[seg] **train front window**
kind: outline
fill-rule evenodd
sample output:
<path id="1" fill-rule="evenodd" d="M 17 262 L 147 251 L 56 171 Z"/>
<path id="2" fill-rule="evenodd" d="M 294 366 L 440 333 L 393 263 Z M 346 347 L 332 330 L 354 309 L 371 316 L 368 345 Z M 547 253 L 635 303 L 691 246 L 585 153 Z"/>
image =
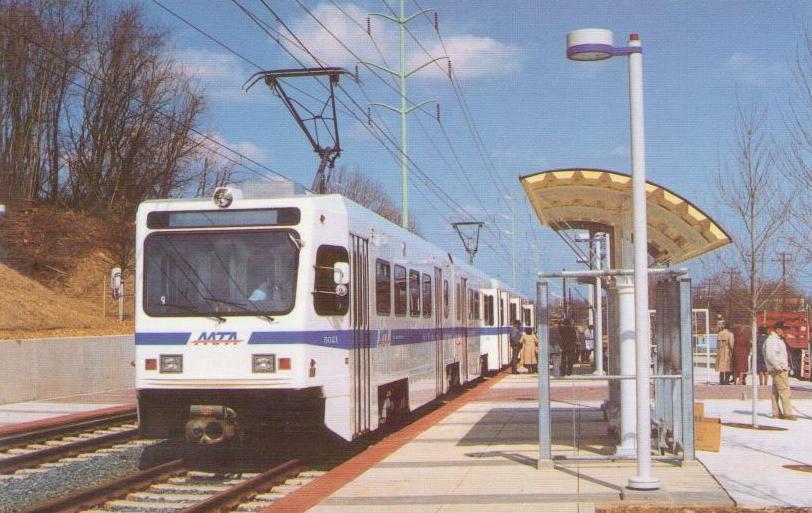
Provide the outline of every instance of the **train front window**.
<path id="1" fill-rule="evenodd" d="M 252 231 L 157 233 L 149 236 L 145 242 L 144 287 L 144 310 L 148 315 L 163 316 L 279 315 L 289 313 L 294 307 L 299 251 L 299 245 L 293 231 Z"/>

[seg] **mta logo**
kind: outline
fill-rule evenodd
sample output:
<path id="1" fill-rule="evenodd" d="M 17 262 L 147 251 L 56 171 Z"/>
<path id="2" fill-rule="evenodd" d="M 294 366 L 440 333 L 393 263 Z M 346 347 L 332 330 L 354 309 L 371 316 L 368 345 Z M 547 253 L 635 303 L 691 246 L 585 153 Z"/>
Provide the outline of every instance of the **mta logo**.
<path id="1" fill-rule="evenodd" d="M 236 344 L 242 341 L 237 338 L 237 332 L 229 331 L 215 331 L 211 332 L 201 332 L 197 340 L 192 341 L 193 344 Z"/>

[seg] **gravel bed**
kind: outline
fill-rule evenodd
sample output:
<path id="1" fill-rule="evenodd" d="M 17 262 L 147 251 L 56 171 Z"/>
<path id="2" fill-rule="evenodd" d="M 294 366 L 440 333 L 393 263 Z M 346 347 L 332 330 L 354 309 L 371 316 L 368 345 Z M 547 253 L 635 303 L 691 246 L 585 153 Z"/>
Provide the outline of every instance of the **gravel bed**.
<path id="1" fill-rule="evenodd" d="M 162 446 L 166 444 L 157 441 L 152 445 L 138 444 L 114 453 L 99 453 L 90 458 L 65 463 L 57 467 L 38 467 L 44 471 L 13 478 L 4 477 L 0 478 L 0 513 L 12 513 L 55 498 L 118 478 L 141 469 L 170 459 L 174 451 Z"/>

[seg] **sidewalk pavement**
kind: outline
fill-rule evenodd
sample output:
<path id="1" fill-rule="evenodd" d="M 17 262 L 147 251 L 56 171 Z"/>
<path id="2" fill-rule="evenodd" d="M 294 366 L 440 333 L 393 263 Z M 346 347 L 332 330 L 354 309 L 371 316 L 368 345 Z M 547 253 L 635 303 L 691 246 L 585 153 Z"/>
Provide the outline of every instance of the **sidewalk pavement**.
<path id="1" fill-rule="evenodd" d="M 698 458 L 740 506 L 779 506 L 812 507 L 812 472 L 792 470 L 787 465 L 808 466 L 808 470 L 812 470 L 812 399 L 797 399 L 793 402 L 798 421 L 776 420 L 769 418 L 771 408 L 769 399 L 758 401 L 758 417 L 760 426 L 780 428 L 784 430 L 757 430 L 730 426 L 735 423 L 750 425 L 752 418 L 751 400 L 708 399 L 704 401 L 706 417 L 719 417 L 723 422 L 720 453 L 697 451 Z"/>
<path id="2" fill-rule="evenodd" d="M 135 389 L 124 389 L 98 393 L 77 395 L 46 400 L 5 404 L 0 406 L 0 426 L 5 431 L 13 429 L 16 424 L 21 428 L 35 424 L 39 425 L 52 421 L 67 420 L 67 417 L 100 410 L 106 410 L 111 407 L 122 406 L 135 406 Z"/>

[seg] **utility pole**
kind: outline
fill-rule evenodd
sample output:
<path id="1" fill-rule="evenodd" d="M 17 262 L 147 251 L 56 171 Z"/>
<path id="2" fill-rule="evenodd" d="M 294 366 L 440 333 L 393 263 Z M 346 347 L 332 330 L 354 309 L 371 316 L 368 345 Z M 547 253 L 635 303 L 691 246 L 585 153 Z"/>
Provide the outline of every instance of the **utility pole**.
<path id="1" fill-rule="evenodd" d="M 781 263 L 782 271 L 782 298 L 781 309 L 782 315 L 786 310 L 786 278 L 787 264 L 792 262 L 795 260 L 789 256 L 789 253 L 783 251 L 778 253 L 779 257 L 778 259 L 773 259 L 772 261 Z"/>
<path id="2" fill-rule="evenodd" d="M 407 115 L 429 103 L 438 103 L 438 99 L 430 99 L 410 107 L 407 106 L 407 79 L 413 74 L 431 64 L 444 59 L 450 59 L 446 56 L 435 58 L 407 72 L 406 67 L 405 37 L 406 25 L 415 18 L 426 13 L 435 11 L 431 9 L 424 9 L 408 17 L 405 16 L 404 0 L 400 0 L 400 14 L 397 18 L 385 14 L 371 13 L 370 16 L 377 16 L 399 24 L 400 60 L 399 72 L 393 71 L 386 67 L 364 61 L 359 62 L 365 66 L 375 68 L 399 79 L 400 91 L 400 108 L 381 103 L 374 102 L 369 105 L 382 107 L 400 114 L 401 122 L 401 145 L 400 152 L 402 196 L 402 217 L 401 226 L 409 230 L 408 195 L 408 162 L 407 129 Z M 436 28 L 436 15 L 435 17 L 435 30 Z"/>
<path id="3" fill-rule="evenodd" d="M 728 327 L 732 326 L 733 319 L 732 318 L 733 287 L 734 281 L 734 277 L 739 273 L 732 269 L 726 269 L 722 273 L 728 275 L 729 279 L 729 285 L 727 294 L 728 296 L 728 305 L 726 322 L 726 326 Z"/>

